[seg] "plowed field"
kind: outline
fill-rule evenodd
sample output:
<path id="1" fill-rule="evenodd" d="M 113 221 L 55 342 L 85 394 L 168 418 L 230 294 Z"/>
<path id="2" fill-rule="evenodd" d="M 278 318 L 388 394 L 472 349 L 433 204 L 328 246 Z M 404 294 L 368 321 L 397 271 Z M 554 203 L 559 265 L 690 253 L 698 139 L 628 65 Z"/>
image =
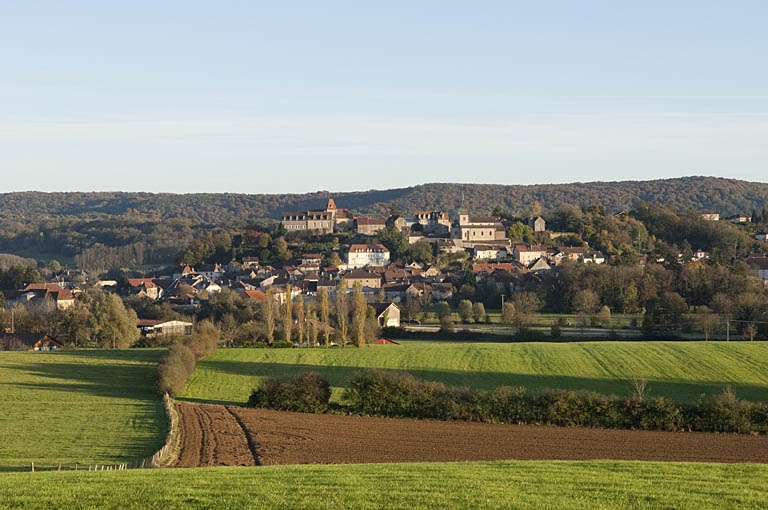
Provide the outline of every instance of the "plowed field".
<path id="1" fill-rule="evenodd" d="M 658 461 L 737 462 L 768 463 L 768 438 L 722 434 L 678 433 L 505 425 L 307 414 L 207 405 L 178 404 L 182 433 L 182 448 L 177 466 L 249 465 L 406 462 L 429 461 L 441 462 L 452 461 L 517 459 L 522 460 L 581 460 L 602 459 Z"/>

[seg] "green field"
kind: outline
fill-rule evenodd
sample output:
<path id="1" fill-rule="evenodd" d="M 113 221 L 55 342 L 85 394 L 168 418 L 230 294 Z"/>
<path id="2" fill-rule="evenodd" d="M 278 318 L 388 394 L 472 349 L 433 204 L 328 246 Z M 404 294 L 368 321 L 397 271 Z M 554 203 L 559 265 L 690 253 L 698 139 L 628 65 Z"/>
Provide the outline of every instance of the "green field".
<path id="1" fill-rule="evenodd" d="M 67 468 L 92 464 L 112 464 L 131 461 L 151 455 L 162 445 L 166 433 L 167 421 L 162 403 L 155 390 L 156 364 L 163 352 L 159 350 L 132 350 L 122 351 L 0 352 L 0 432 L 0 470 L 30 469 L 32 461 L 39 468 L 56 465 L 60 462 Z"/>
<path id="2" fill-rule="evenodd" d="M 508 462 L 421 464 L 382 464 L 327 466 L 286 466 L 251 468 L 223 468 L 168 470 L 138 470 L 111 472 L 12 473 L 0 476 L 0 507 L 49 508 L 351 508 L 359 509 L 400 508 L 479 508 L 626 509 L 687 508 L 700 510 L 719 508 L 768 508 L 768 466 L 744 464 L 635 463 L 629 462 Z"/>
<path id="3" fill-rule="evenodd" d="M 631 393 L 631 378 L 637 376 L 648 380 L 651 395 L 662 395 L 681 402 L 694 402 L 703 393 L 719 393 L 729 384 L 741 398 L 758 401 L 768 400 L 768 344 L 756 342 L 621 342 L 476 344 L 472 343 L 403 342 L 400 346 L 371 346 L 361 349 L 223 349 L 200 363 L 190 379 L 182 400 L 244 403 L 261 378 L 317 370 L 327 378 L 334 389 L 334 399 L 339 399 L 346 381 L 357 370 L 370 367 L 407 371 L 420 378 L 442 381 L 448 384 L 483 389 L 504 385 L 544 388 L 586 389 L 606 394 L 627 395 Z"/>

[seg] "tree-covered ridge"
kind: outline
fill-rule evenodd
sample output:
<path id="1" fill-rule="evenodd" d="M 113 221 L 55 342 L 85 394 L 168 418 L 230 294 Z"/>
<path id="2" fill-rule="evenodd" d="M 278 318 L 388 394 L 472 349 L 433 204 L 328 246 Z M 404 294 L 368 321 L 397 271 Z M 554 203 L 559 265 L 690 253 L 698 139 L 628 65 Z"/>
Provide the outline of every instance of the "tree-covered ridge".
<path id="1" fill-rule="evenodd" d="M 681 210 L 711 210 L 726 215 L 762 210 L 768 198 L 768 184 L 712 177 L 686 177 L 665 180 L 526 185 L 504 185 L 433 183 L 398 189 L 335 193 L 326 191 L 303 194 L 266 194 L 208 193 L 186 194 L 119 192 L 19 192 L 0 194 L 0 220 L 3 224 L 12 220 L 35 220 L 65 216 L 96 219 L 100 217 L 128 215 L 154 221 L 180 220 L 215 225 L 242 224 L 261 219 L 278 219 L 282 211 L 293 210 L 299 211 L 323 207 L 329 197 L 334 197 L 338 205 L 361 214 L 385 215 L 395 206 L 407 214 L 415 210 L 434 210 L 457 211 L 463 200 L 476 213 L 488 213 L 497 208 L 521 214 L 538 204 L 546 211 L 564 204 L 580 206 L 602 205 L 608 213 L 632 208 L 641 202 L 668 205 L 673 204 Z"/>

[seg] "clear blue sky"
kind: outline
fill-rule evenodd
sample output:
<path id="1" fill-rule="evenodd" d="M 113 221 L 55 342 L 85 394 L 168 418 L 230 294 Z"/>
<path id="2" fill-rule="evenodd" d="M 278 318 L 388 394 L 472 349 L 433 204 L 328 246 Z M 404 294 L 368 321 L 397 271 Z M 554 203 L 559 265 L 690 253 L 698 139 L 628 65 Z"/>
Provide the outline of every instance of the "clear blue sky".
<path id="1" fill-rule="evenodd" d="M 49 2 L 0 0 L 0 190 L 95 190 L 263 193 L 381 189 L 431 182 L 471 182 L 513 184 L 662 178 L 689 175 L 711 175 L 766 182 L 768 178 L 768 1 L 589 2 L 449 2 L 283 2 Z"/>

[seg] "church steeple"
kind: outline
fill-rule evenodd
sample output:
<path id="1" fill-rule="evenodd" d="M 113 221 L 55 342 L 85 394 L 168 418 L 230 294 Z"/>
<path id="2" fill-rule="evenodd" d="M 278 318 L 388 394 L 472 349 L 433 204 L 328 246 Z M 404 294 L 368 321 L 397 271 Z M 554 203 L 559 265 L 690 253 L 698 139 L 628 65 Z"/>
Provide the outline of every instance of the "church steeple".
<path id="1" fill-rule="evenodd" d="M 459 225 L 467 224 L 469 221 L 469 213 L 468 208 L 464 202 L 464 195 L 462 191 L 462 197 L 461 206 L 459 212 Z"/>

